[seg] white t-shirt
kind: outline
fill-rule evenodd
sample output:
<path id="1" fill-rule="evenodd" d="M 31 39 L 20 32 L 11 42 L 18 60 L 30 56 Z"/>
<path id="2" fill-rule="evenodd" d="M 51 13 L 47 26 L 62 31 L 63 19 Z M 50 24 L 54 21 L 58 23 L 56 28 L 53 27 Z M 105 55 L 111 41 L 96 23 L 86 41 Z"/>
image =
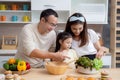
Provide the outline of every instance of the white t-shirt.
<path id="1" fill-rule="evenodd" d="M 64 54 L 70 58 L 71 59 L 66 58 L 64 61 L 64 62 L 69 63 L 70 61 L 69 67 L 71 68 L 75 68 L 75 62 L 78 58 L 75 50 L 71 49 L 68 49 L 70 50 L 66 53 Z"/>
<path id="2" fill-rule="evenodd" d="M 32 67 L 39 67 L 43 65 L 43 59 L 37 58 L 32 58 L 28 57 L 33 50 L 35 49 L 46 50 L 44 51 L 48 50 L 49 50 L 49 49 L 55 42 L 56 38 L 56 34 L 54 30 L 45 35 L 41 35 L 38 31 L 38 24 L 28 24 L 26 25 L 25 25 L 20 34 L 18 45 L 18 51 L 16 55 L 14 56 L 17 58 L 19 58 L 29 62 L 30 63 Z"/>
<path id="3" fill-rule="evenodd" d="M 78 57 L 85 55 L 94 54 L 98 53 L 97 52 L 96 48 L 94 47 L 94 43 L 96 43 L 99 39 L 98 34 L 97 36 L 96 32 L 91 29 L 88 29 L 89 38 L 89 42 L 85 45 L 81 47 L 79 47 L 79 46 L 81 42 L 82 41 L 79 41 L 73 40 L 72 44 L 72 48 L 76 50 Z"/>

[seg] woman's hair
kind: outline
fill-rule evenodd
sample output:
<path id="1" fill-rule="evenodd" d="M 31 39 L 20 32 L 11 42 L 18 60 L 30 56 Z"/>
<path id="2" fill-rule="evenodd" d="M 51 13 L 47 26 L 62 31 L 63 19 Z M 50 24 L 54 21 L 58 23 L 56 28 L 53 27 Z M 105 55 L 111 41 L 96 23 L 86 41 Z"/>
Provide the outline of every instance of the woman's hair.
<path id="1" fill-rule="evenodd" d="M 59 17 L 58 16 L 57 12 L 52 9 L 47 9 L 43 10 L 40 16 L 40 21 L 42 17 L 43 18 L 47 21 L 47 19 L 50 15 L 54 15 L 55 17 Z"/>
<path id="2" fill-rule="evenodd" d="M 62 42 L 67 39 L 70 38 L 72 38 L 72 35 L 70 33 L 66 32 L 60 32 L 57 36 L 56 42 L 56 46 L 55 51 L 56 53 L 59 49 L 60 51 L 60 46 L 61 46 L 59 41 L 61 40 Z"/>
<path id="3" fill-rule="evenodd" d="M 71 29 L 71 27 L 72 25 L 83 24 L 83 30 L 80 34 L 79 36 L 81 41 L 80 47 L 85 45 L 88 41 L 88 37 L 87 28 L 87 23 L 85 17 L 80 13 L 75 13 L 68 18 L 65 30 L 65 32 L 69 32 L 73 37 L 75 36 Z"/>

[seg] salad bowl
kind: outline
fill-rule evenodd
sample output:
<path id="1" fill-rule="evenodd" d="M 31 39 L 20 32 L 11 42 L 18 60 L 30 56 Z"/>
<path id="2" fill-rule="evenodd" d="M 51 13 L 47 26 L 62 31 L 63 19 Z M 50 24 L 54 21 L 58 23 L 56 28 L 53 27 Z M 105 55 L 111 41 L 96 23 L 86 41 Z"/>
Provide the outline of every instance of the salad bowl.
<path id="1" fill-rule="evenodd" d="M 87 57 L 81 57 L 77 60 L 76 61 L 75 63 L 77 71 L 78 72 L 86 74 L 93 74 L 98 73 L 101 68 L 102 68 L 103 64 L 101 59 L 98 59 L 96 58 L 92 60 Z"/>

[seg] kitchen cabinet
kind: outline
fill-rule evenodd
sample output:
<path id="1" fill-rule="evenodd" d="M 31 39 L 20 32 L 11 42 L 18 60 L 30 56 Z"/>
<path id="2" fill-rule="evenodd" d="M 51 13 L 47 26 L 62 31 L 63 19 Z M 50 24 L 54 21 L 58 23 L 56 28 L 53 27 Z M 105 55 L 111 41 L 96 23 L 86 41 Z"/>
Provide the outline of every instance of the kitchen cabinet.
<path id="1" fill-rule="evenodd" d="M 89 24 L 107 24 L 108 18 L 108 0 L 58 0 L 60 1 L 54 0 L 0 0 L 0 6 L 2 2 L 4 4 L 6 4 L 7 8 L 10 8 L 10 4 L 11 6 L 14 2 L 15 3 L 21 7 L 17 10 L 13 10 L 9 9 L 5 10 L 0 10 L 0 15 L 6 15 L 7 18 L 6 21 L 0 21 L 0 23 L 32 23 L 30 22 L 35 23 L 39 21 L 39 19 L 41 11 L 48 8 L 52 8 L 52 9 L 56 10 L 59 16 L 58 21 L 58 23 L 66 23 L 67 20 L 70 15 L 76 12 L 80 12 L 81 13 L 85 16 L 88 23 Z M 18 16 L 18 20 L 16 21 L 11 21 L 11 16 L 13 15 Z M 27 4 L 29 5 L 29 9 L 27 10 L 23 10 L 22 7 L 23 4 Z M 26 22 L 22 20 L 23 16 L 25 16 L 26 14 L 29 18 L 29 21 Z"/>
<path id="2" fill-rule="evenodd" d="M 5 16 L 6 18 L 6 20 L 2 21 L 0 19 L 0 23 L 32 23 L 30 22 L 35 23 L 37 23 L 39 20 L 40 15 L 41 11 L 48 8 L 52 8 L 52 9 L 56 10 L 59 16 L 58 21 L 58 23 L 64 23 L 66 22 L 68 17 L 70 14 L 70 9 L 71 1 L 69 0 L 59 0 L 61 1 L 53 0 L 45 0 L 47 1 L 43 0 L 0 0 L 0 5 L 5 6 L 5 9 L 1 9 L 0 7 L 0 16 Z M 19 6 L 19 9 L 15 10 L 12 10 L 11 8 L 13 4 L 17 4 L 15 5 Z M 25 5 L 28 5 L 29 6 L 28 10 L 23 10 L 23 6 Z M 17 15 L 17 20 L 12 20 L 12 17 L 16 17 Z M 24 21 L 24 17 L 27 16 L 28 21 Z"/>
<path id="3" fill-rule="evenodd" d="M 27 23 L 31 22 L 31 18 L 30 20 L 31 16 L 31 4 L 30 0 L 0 0 L 0 23 Z M 25 18 L 26 16 L 29 17 L 29 20 L 26 21 Z M 4 19 L 5 20 L 2 19 L 3 17 Z"/>
<path id="4" fill-rule="evenodd" d="M 31 6 L 32 20 L 33 23 L 36 22 L 40 21 L 39 20 L 40 14 L 42 10 L 49 8 L 54 9 L 56 12 L 57 10 L 58 16 L 59 14 L 58 23 L 63 23 L 67 22 L 67 20 L 70 14 L 70 10 L 71 6 L 70 8 L 71 2 L 70 0 L 31 0 Z"/>
<path id="5" fill-rule="evenodd" d="M 32 5 L 31 9 L 34 10 L 43 10 L 49 8 L 53 8 L 51 9 L 63 11 L 64 10 L 69 11 L 70 9 L 70 0 L 31 0 L 31 5 Z"/>
<path id="6" fill-rule="evenodd" d="M 83 14 L 85 17 L 89 25 L 90 24 L 107 24 L 108 20 L 108 0 L 71 0 L 71 13 L 79 12 Z"/>

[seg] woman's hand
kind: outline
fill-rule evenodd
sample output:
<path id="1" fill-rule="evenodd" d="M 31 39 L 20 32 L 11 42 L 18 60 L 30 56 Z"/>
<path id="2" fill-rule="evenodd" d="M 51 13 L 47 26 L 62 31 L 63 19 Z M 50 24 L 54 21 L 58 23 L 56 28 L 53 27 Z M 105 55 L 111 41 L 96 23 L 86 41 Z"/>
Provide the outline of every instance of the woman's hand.
<path id="1" fill-rule="evenodd" d="M 95 57 L 100 59 L 103 55 L 104 57 L 104 48 L 102 46 L 97 53 L 96 55 L 97 56 Z"/>
<path id="2" fill-rule="evenodd" d="M 96 54 L 96 58 L 102 59 L 100 58 L 105 54 L 100 52 L 99 52 Z"/>
<path id="3" fill-rule="evenodd" d="M 98 40 L 95 44 L 94 42 L 94 45 L 97 51 L 96 55 L 97 56 L 95 57 L 100 59 L 104 54 L 104 48 L 101 46 L 99 41 Z"/>

